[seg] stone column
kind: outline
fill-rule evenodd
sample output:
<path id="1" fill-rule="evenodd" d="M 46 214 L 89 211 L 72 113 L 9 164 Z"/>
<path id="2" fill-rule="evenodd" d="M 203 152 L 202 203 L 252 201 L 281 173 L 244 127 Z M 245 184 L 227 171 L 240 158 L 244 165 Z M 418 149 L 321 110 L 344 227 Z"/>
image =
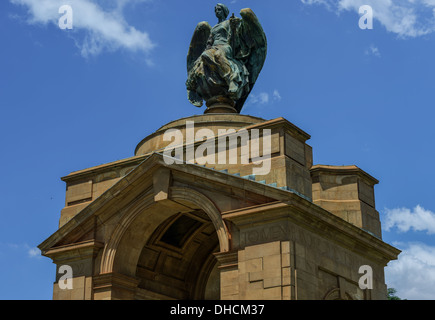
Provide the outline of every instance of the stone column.
<path id="1" fill-rule="evenodd" d="M 221 278 L 221 300 L 290 300 L 295 299 L 296 276 L 294 262 L 291 257 L 292 253 L 291 244 L 289 241 L 276 241 L 245 247 L 244 249 L 229 253 L 219 253 L 216 256 L 220 264 Z"/>
<path id="2" fill-rule="evenodd" d="M 238 254 L 237 250 L 232 252 L 223 252 L 215 254 L 215 256 L 218 261 L 218 268 L 220 271 L 220 283 L 221 287 L 220 290 L 221 296 L 221 300 L 235 300 L 239 299 L 238 269 Z"/>
<path id="3" fill-rule="evenodd" d="M 93 282 L 93 292 L 95 300 L 134 300 L 139 280 L 133 277 L 128 276 L 116 273 L 105 273 L 94 277 Z"/>
<path id="4" fill-rule="evenodd" d="M 44 256 L 50 257 L 57 266 L 56 273 L 56 279 L 53 290 L 53 300 L 88 300 L 92 299 L 92 281 L 94 260 L 98 252 L 103 246 L 103 244 L 93 240 L 77 243 L 53 248 L 46 252 L 42 252 Z M 65 286 L 69 283 L 69 286 Z"/>
<path id="5" fill-rule="evenodd" d="M 295 287 L 294 267 L 292 268 L 291 262 L 290 241 L 276 241 L 267 243 L 246 247 L 238 252 L 239 270 L 238 276 L 239 288 L 239 298 L 245 300 L 287 300 L 294 299 Z"/>

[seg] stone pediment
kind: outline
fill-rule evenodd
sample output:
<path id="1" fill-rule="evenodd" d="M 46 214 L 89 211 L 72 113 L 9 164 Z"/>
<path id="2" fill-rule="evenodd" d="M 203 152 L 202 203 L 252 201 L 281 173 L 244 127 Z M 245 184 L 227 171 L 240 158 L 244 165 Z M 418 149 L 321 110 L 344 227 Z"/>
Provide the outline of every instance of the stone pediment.
<path id="1" fill-rule="evenodd" d="M 96 199 L 90 203 L 42 243 L 39 247 L 43 253 L 53 247 L 61 246 L 73 242 L 78 242 L 89 240 L 96 224 L 100 221 L 107 221 L 112 219 L 130 204 L 145 193 L 153 194 L 154 201 L 168 201 L 167 205 L 182 206 L 183 200 L 173 201 L 168 199 L 171 187 L 188 187 L 193 190 L 199 190 L 211 198 L 219 200 L 215 204 L 220 212 L 228 211 L 276 201 L 280 199 L 284 200 L 288 196 L 288 192 L 275 188 L 244 178 L 207 168 L 194 164 L 178 164 L 166 165 L 163 154 L 153 153 L 134 169 Z"/>

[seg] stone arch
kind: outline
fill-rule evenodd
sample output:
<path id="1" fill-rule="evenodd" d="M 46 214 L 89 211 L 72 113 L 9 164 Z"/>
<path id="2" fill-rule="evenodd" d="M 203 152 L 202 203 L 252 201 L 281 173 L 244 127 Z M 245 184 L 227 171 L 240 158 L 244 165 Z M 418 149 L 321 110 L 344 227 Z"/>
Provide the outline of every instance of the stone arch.
<path id="1" fill-rule="evenodd" d="M 335 288 L 331 290 L 325 295 L 324 300 L 354 300 L 349 293 L 345 292 L 343 297 L 340 292 L 340 288 Z"/>
<path id="2" fill-rule="evenodd" d="M 137 200 L 129 206 L 123 210 L 123 216 L 120 221 L 115 228 L 109 240 L 105 245 L 103 251 L 100 266 L 100 274 L 103 274 L 113 272 L 113 267 L 115 258 L 119 244 L 123 236 L 128 228 L 134 220 L 140 213 L 153 205 L 154 201 L 153 193 L 149 192 L 139 199 L 139 204 Z"/>
<path id="3" fill-rule="evenodd" d="M 114 272 L 134 277 L 137 263 L 140 254 L 143 247 L 156 228 L 169 218 L 178 212 L 170 209 L 163 203 L 166 201 L 158 202 L 154 202 L 154 192 L 151 190 L 139 197 L 126 208 L 122 209 L 122 216 L 105 246 L 103 250 L 100 267 L 100 274 L 110 273 Z M 212 222 L 218 236 L 220 252 L 228 252 L 230 249 L 230 235 L 218 209 L 210 199 L 198 191 L 189 188 L 171 187 L 169 199 L 182 204 L 192 204 L 205 212 Z"/>
<path id="4" fill-rule="evenodd" d="M 218 236 L 220 248 L 220 252 L 228 252 L 230 249 L 230 235 L 226 225 L 223 220 L 220 212 L 211 200 L 203 194 L 193 189 L 186 188 L 173 187 L 171 190 L 171 199 L 180 201 L 185 201 L 193 203 L 201 208 L 208 215 L 212 222 L 216 230 Z"/>
<path id="5" fill-rule="evenodd" d="M 135 277 L 138 281 L 136 292 L 136 299 L 176 299 L 187 300 L 220 299 L 220 277 L 216 278 L 216 273 L 211 272 L 217 264 L 217 260 L 214 254 L 220 251 L 218 238 L 215 228 L 209 217 L 200 208 L 189 212 L 181 212 L 167 219 L 157 228 L 145 244 L 138 259 Z M 214 293 L 210 297 L 209 292 Z"/>

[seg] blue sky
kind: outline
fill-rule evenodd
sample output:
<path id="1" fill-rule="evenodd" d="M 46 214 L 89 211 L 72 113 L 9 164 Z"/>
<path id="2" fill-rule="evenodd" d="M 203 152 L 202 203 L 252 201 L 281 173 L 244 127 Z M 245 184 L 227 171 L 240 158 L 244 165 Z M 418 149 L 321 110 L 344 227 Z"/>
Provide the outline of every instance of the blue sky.
<path id="1" fill-rule="evenodd" d="M 2 149 L 0 191 L 0 299 L 51 299 L 55 267 L 48 258 L 41 257 L 36 246 L 56 230 L 61 209 L 64 205 L 65 185 L 59 178 L 74 171 L 132 156 L 137 143 L 168 121 L 204 112 L 188 103 L 185 90 L 187 51 L 195 25 L 202 20 L 216 23 L 213 8 L 217 1 L 201 0 L 68 0 L 5 0 L 0 3 L 0 144 Z M 270 119 L 282 116 L 310 134 L 315 164 L 357 165 L 381 181 L 376 187 L 376 204 L 383 223 L 383 240 L 403 250 L 398 261 L 391 262 L 386 269 L 386 285 L 396 288 L 400 297 L 408 299 L 435 299 L 435 173 L 430 166 L 435 156 L 434 96 L 435 88 L 435 0 L 335 0 L 238 0 L 225 2 L 237 16 L 241 8 L 251 7 L 259 18 L 268 37 L 268 55 L 265 65 L 243 113 Z M 73 30 L 60 30 L 58 9 L 63 3 L 74 7 Z M 372 5 L 374 12 L 373 30 L 361 30 L 358 25 L 360 5 Z"/>

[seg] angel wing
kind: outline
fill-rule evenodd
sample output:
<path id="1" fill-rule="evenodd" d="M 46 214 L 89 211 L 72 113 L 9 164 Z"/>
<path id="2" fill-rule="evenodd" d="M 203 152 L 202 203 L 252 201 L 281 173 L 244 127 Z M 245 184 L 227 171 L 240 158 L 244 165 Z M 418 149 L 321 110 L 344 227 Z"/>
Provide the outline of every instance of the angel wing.
<path id="1" fill-rule="evenodd" d="M 249 88 L 236 103 L 235 107 L 239 114 L 248 96 L 252 90 L 262 69 L 263 68 L 267 53 L 267 39 L 263 29 L 258 19 L 255 14 L 251 9 L 247 8 L 248 9 L 242 9 L 240 13 L 242 20 L 237 32 L 238 38 L 238 47 L 235 51 L 235 58 L 243 61 L 249 72 Z"/>
<path id="2" fill-rule="evenodd" d="M 207 47 L 207 42 L 209 38 L 212 29 L 208 22 L 200 22 L 197 26 L 192 37 L 187 57 L 187 70 L 189 74 L 197 60 Z M 188 98 L 191 103 L 197 107 L 201 107 L 203 103 L 203 98 L 196 92 L 188 89 Z"/>

